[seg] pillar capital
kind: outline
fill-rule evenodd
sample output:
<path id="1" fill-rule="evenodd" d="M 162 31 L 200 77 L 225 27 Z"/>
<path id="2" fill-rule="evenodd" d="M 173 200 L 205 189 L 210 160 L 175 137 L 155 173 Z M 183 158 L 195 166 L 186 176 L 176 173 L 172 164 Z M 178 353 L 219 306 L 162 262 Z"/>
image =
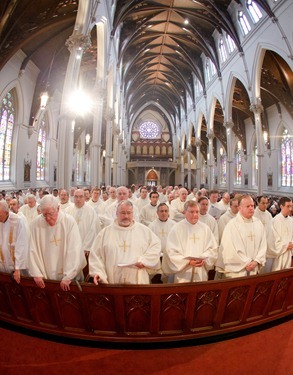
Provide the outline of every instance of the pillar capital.
<path id="1" fill-rule="evenodd" d="M 74 48 L 80 49 L 82 52 L 89 48 L 91 45 L 91 40 L 89 35 L 80 34 L 74 33 L 68 38 L 65 44 L 69 51 L 71 52 L 75 49 Z"/>

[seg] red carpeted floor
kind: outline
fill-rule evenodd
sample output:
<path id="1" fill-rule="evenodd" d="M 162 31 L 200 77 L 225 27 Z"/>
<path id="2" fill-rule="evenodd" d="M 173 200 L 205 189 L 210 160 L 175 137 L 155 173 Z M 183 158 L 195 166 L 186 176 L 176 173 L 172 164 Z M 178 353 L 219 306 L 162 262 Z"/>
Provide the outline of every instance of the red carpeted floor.
<path id="1" fill-rule="evenodd" d="M 293 321 L 291 320 L 268 329 L 249 334 L 244 336 L 223 341 L 200 345 L 163 348 L 167 344 L 160 344 L 161 348 L 153 349 L 132 349 L 122 348 L 116 349 L 100 348 L 89 346 L 80 346 L 48 340 L 20 333 L 4 328 L 0 328 L 0 374 L 10 375 L 45 374 L 101 374 L 105 375 L 116 374 L 122 375 L 127 374 L 154 374 L 158 375 L 181 374 L 187 375 L 191 374 L 204 375 L 235 375 L 249 374 L 258 375 L 288 375 L 293 373 Z"/>

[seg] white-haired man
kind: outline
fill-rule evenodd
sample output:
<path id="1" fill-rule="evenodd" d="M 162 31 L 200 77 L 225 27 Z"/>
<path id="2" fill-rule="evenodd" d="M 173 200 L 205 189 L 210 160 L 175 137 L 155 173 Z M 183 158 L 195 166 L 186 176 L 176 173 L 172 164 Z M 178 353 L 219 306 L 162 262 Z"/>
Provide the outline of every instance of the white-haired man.
<path id="1" fill-rule="evenodd" d="M 42 215 L 40 215 L 31 223 L 31 234 L 29 254 L 29 272 L 40 289 L 45 287 L 44 279 L 61 280 L 60 285 L 62 290 L 66 291 L 70 289 L 70 284 L 73 279 L 82 280 L 83 276 L 82 270 L 86 265 L 86 261 L 78 228 L 74 218 L 60 210 L 58 205 L 58 201 L 53 195 L 46 195 L 41 199 L 40 206 Z"/>

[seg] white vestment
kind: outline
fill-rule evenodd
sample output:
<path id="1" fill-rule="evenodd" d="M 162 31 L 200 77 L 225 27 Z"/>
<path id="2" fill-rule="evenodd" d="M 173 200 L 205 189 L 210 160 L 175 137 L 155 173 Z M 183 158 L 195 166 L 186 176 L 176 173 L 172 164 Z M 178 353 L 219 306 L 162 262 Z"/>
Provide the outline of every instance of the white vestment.
<path id="1" fill-rule="evenodd" d="M 74 219 L 63 211 L 59 211 L 57 221 L 53 227 L 49 225 L 41 215 L 31 224 L 31 233 L 29 255 L 29 272 L 32 277 L 42 277 L 46 279 L 61 280 L 71 280 L 75 278 L 83 280 L 82 270 L 86 265 L 86 261 L 82 246 L 81 240 L 77 225 Z"/>
<path id="2" fill-rule="evenodd" d="M 219 243 L 218 225 L 216 219 L 211 216 L 211 215 L 207 213 L 208 214 L 202 215 L 200 213 L 199 217 L 199 221 L 207 225 L 211 230 L 214 235 L 215 238 L 218 244 L 220 244 Z"/>
<path id="3" fill-rule="evenodd" d="M 265 211 L 260 210 L 257 206 L 254 212 L 254 217 L 258 218 L 262 223 L 264 226 L 266 234 L 267 244 L 267 250 L 269 250 L 269 245 L 271 241 L 272 235 L 272 220 L 273 218 L 269 211 L 265 210 Z M 269 252 L 267 252 L 267 256 L 266 263 L 264 267 L 261 271 L 261 273 L 271 272 L 272 264 L 273 261 L 271 257 L 269 256 Z"/>
<path id="4" fill-rule="evenodd" d="M 261 267 L 265 266 L 267 246 L 266 236 L 264 227 L 260 220 L 253 217 L 250 219 L 245 219 L 239 212 L 235 218 L 229 221 L 224 230 L 219 251 L 219 256 L 217 264 L 224 272 L 227 277 L 238 277 L 257 274 Z M 256 261 L 259 265 L 252 271 L 248 272 L 245 268 L 251 261 Z"/>
<path id="5" fill-rule="evenodd" d="M 220 201 L 215 204 L 215 205 L 219 210 L 223 211 L 227 211 L 229 209 L 230 205 L 230 203 L 227 203 L 227 204 L 222 200 L 220 200 Z"/>
<path id="6" fill-rule="evenodd" d="M 25 270 L 29 267 L 27 266 L 28 250 L 28 238 L 26 229 L 24 219 L 14 213 L 10 212 L 9 211 L 9 215 L 5 223 L 0 222 L 0 272 L 11 272 L 15 270 Z"/>
<path id="7" fill-rule="evenodd" d="M 157 218 L 157 205 L 154 206 L 149 203 L 150 204 L 145 205 L 140 211 L 139 219 L 140 223 L 141 223 L 147 226 Z"/>
<path id="8" fill-rule="evenodd" d="M 217 258 L 218 246 L 213 234 L 208 226 L 198 221 L 196 224 L 191 224 L 185 219 L 175 224 L 169 233 L 166 246 L 166 253 L 163 257 L 164 270 L 168 273 L 175 273 L 174 283 L 200 281 L 204 281 L 208 280 L 208 270 L 212 269 Z M 194 267 L 188 264 L 192 260 L 187 258 L 197 258 L 204 259 L 204 265 L 200 267 Z"/>
<path id="9" fill-rule="evenodd" d="M 177 222 L 181 221 L 181 220 L 185 219 L 184 210 L 184 206 L 186 202 L 187 201 L 181 201 L 179 197 L 177 197 L 177 198 L 171 201 L 171 205 L 172 211 L 173 212 L 172 219 Z"/>
<path id="10" fill-rule="evenodd" d="M 31 222 L 39 215 L 37 209 L 38 205 L 36 202 L 36 205 L 32 208 L 29 207 L 28 204 L 26 204 L 21 207 L 20 207 L 19 211 L 23 213 L 27 219 L 29 226 Z"/>
<path id="11" fill-rule="evenodd" d="M 146 268 L 155 269 L 159 262 L 161 247 L 160 240 L 149 228 L 138 222 L 133 222 L 132 226 L 126 227 L 119 226 L 116 221 L 101 231 L 94 242 L 89 258 L 89 272 L 91 276 L 98 275 L 103 283 L 118 284 L 149 284 L 149 275 Z M 138 262 L 144 263 L 145 267 L 140 269 L 132 265 Z"/>
<path id="12" fill-rule="evenodd" d="M 64 211 L 69 214 L 74 217 L 74 218 L 77 223 L 82 241 L 82 249 L 85 251 L 90 251 L 93 243 L 98 233 L 99 226 L 99 222 L 96 214 L 93 208 L 86 203 L 80 208 L 78 208 L 74 205 L 69 207 Z"/>
<path id="13" fill-rule="evenodd" d="M 232 214 L 234 213 L 230 210 L 232 209 L 230 208 L 222 215 L 221 215 L 218 221 L 218 227 L 219 239 L 219 243 L 220 243 L 224 229 L 227 224 L 231 219 L 235 218 L 237 214 Z"/>
<path id="14" fill-rule="evenodd" d="M 59 201 L 59 206 L 61 210 L 64 210 L 74 204 L 69 200 L 67 201 L 69 202 L 63 203 L 65 204 L 61 204 Z"/>
<path id="15" fill-rule="evenodd" d="M 293 220 L 291 216 L 285 217 L 281 212 L 273 218 L 272 223 L 272 234 L 269 241 L 268 252 L 268 256 L 274 258 L 272 266 L 272 271 L 275 271 L 283 269 L 290 268 L 292 260 L 292 250 L 287 250 L 289 242 L 293 242 Z"/>
<path id="16" fill-rule="evenodd" d="M 148 196 L 147 197 L 143 199 L 144 198 L 139 197 L 135 202 L 135 204 L 139 211 L 140 212 L 142 208 L 143 207 L 151 202 L 150 201 L 150 200 Z"/>

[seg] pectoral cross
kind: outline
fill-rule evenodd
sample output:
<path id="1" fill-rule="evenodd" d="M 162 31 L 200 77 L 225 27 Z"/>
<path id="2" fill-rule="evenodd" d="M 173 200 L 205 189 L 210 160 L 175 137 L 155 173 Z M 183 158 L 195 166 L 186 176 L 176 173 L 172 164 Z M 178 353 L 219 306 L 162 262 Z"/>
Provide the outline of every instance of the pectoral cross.
<path id="1" fill-rule="evenodd" d="M 60 240 L 62 239 L 56 239 L 55 234 L 52 241 L 49 242 L 51 243 L 55 243 L 56 246 L 58 246 L 58 242 L 62 241 Z"/>
<path id="2" fill-rule="evenodd" d="M 197 235 L 193 234 L 192 237 L 191 237 L 188 239 L 193 240 L 194 244 L 196 240 L 200 240 L 198 239 L 200 238 L 195 236 Z"/>
<path id="3" fill-rule="evenodd" d="M 164 228 L 163 227 L 161 232 L 158 233 L 160 234 L 162 238 L 164 238 L 166 234 L 167 236 L 168 232 L 164 232 Z"/>
<path id="4" fill-rule="evenodd" d="M 249 237 L 252 242 L 255 235 L 251 233 L 248 235 L 248 239 Z"/>
<path id="5" fill-rule="evenodd" d="M 126 248 L 131 246 L 127 245 L 126 246 L 126 242 L 124 239 L 123 244 L 124 245 L 119 245 L 119 247 L 123 247 L 123 251 L 126 252 Z"/>

